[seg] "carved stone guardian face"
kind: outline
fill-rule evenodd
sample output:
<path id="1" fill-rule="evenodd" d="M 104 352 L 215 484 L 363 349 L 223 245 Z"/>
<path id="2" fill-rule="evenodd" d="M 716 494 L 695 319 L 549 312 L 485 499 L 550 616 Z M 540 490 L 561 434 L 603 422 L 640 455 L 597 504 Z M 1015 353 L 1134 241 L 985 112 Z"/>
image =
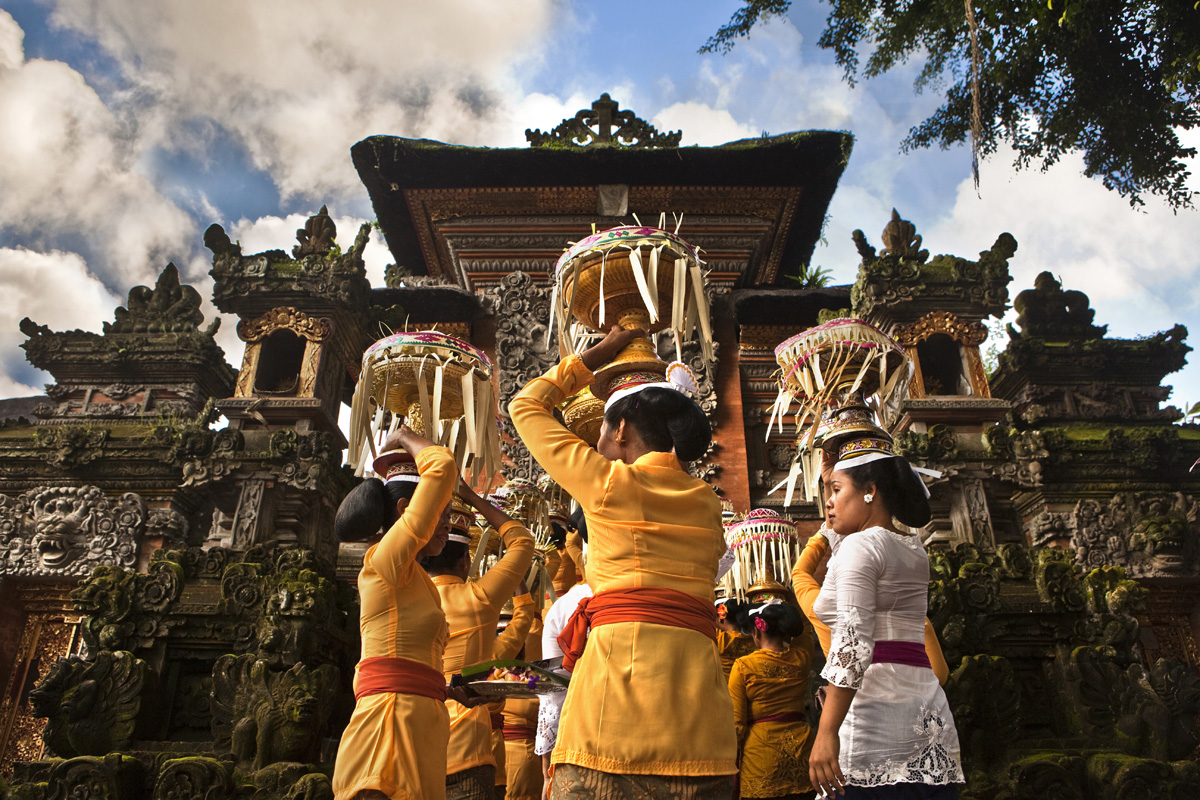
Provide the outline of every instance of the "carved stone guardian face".
<path id="1" fill-rule="evenodd" d="M 146 514 L 145 504 L 138 495 L 129 493 L 114 502 L 96 486 L 54 487 L 31 490 L 15 498 L 0 498 L 0 552 L 6 555 L 0 562 L 0 574 L 31 576 L 86 576 L 98 565 L 134 566 Z"/>

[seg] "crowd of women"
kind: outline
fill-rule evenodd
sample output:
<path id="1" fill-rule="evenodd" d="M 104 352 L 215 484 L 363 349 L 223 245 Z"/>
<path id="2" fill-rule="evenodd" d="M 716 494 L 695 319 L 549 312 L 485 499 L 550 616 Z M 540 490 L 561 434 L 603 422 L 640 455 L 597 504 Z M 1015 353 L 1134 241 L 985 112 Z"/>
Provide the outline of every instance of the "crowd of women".
<path id="1" fill-rule="evenodd" d="M 923 545 L 907 528 L 926 525 L 931 514 L 922 480 L 882 441 L 863 439 L 825 456 L 826 526 L 808 542 L 793 572 L 791 590 L 755 604 L 713 600 L 719 561 L 726 550 L 717 495 L 681 467 L 707 450 L 712 434 L 704 413 L 689 396 L 657 381 L 619 388 L 607 399 L 599 442 L 593 449 L 556 420 L 554 407 L 584 387 L 639 332 L 615 330 L 591 348 L 566 359 L 524 387 L 507 411 L 536 462 L 579 504 L 587 539 L 586 570 L 545 614 L 520 584 L 535 550 L 530 532 L 462 483 L 451 453 L 401 426 L 383 445 L 393 453 L 344 502 L 335 521 L 340 539 L 370 541 L 360 576 L 362 655 L 355 677 L 356 708 L 339 744 L 333 783 L 337 800 L 496 797 L 506 781 L 508 798 L 696 798 L 855 797 L 952 798 L 963 779 L 956 731 L 941 685 L 947 669 L 925 617 L 929 568 Z M 528 660 L 561 654 L 570 678 L 568 691 L 513 709 L 487 705 L 448 679 L 462 667 L 518 652 Z M 501 533 L 505 556 L 478 581 L 467 581 L 471 561 L 463 522 L 476 510 Z M 544 757 L 545 769 L 504 771 L 505 750 L 519 759 Z M 819 645 L 826 659 L 814 698 L 809 673 Z M 513 620 L 497 641 L 500 608 L 513 595 Z M 533 744 L 505 748 L 503 735 L 511 728 Z M 806 715 L 819 708 L 819 725 Z"/>

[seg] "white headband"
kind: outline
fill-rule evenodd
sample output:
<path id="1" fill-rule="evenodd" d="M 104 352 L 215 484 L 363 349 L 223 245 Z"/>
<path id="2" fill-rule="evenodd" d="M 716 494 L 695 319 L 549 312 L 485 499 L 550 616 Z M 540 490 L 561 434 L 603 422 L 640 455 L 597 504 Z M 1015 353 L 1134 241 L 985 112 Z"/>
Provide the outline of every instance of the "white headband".
<path id="1" fill-rule="evenodd" d="M 609 397 L 605 404 L 605 412 L 618 401 L 649 388 L 660 388 L 671 389 L 683 393 L 689 397 L 693 397 L 698 390 L 698 384 L 691 370 L 683 362 L 675 361 L 667 366 L 665 374 L 666 381 L 640 384 L 616 390 Z"/>
<path id="2" fill-rule="evenodd" d="M 448 541 L 462 543 L 470 545 L 470 535 L 457 532 L 452 530 L 448 537 Z"/>
<path id="3" fill-rule="evenodd" d="M 400 482 L 407 482 L 418 483 L 420 479 L 419 475 L 400 474 L 386 479 L 383 483 Z"/>
<path id="4" fill-rule="evenodd" d="M 902 457 L 879 452 L 861 454 L 839 462 L 833 467 L 833 471 L 845 470 L 875 461 L 890 458 L 900 458 L 904 461 Z M 943 476 L 942 472 L 914 466 L 905 460 L 906 463 L 915 475 L 922 488 L 927 500 L 930 496 L 930 491 L 921 476 L 926 475 L 936 480 Z"/>

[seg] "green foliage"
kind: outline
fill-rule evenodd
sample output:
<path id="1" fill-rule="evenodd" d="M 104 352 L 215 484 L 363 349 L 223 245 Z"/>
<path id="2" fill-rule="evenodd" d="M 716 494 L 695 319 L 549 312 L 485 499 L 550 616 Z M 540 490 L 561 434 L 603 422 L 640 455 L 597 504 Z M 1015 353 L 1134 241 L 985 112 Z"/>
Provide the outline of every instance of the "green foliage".
<path id="1" fill-rule="evenodd" d="M 1180 143 L 1179 132 L 1200 127 L 1200 5 L 1193 0 L 974 0 L 980 46 L 981 120 L 979 152 L 990 155 L 1005 140 L 1017 151 L 1017 167 L 1050 167 L 1068 152 L 1082 152 L 1086 173 L 1140 206 L 1145 195 L 1158 195 L 1176 210 L 1193 206 L 1194 193 L 1187 188 L 1189 172 L 1185 161 L 1198 152 Z M 963 3 L 955 0 L 897 4 L 891 0 L 827 0 L 832 7 L 819 46 L 833 51 L 849 82 L 878 76 L 914 58 L 926 58 L 915 84 L 917 91 L 949 82 L 944 103 L 932 116 L 911 130 L 901 147 L 906 150 L 937 145 L 944 148 L 967 140 L 972 118 L 970 36 Z M 760 19 L 785 13 L 791 3 L 778 0 L 744 0 L 744 5 L 702 50 L 725 52 Z"/>
<path id="2" fill-rule="evenodd" d="M 799 268 L 797 275 L 787 275 L 786 278 L 798 284 L 800 288 L 819 288 L 828 286 L 832 277 L 831 269 L 819 267 L 813 267 L 807 264 L 802 264 Z"/>
<path id="3" fill-rule="evenodd" d="M 729 23 L 722 27 L 699 49 L 700 53 L 718 52 L 727 53 L 732 49 L 735 39 L 746 36 L 758 21 L 784 14 L 791 5 L 791 0 L 745 0 L 745 5 L 734 13 Z"/>

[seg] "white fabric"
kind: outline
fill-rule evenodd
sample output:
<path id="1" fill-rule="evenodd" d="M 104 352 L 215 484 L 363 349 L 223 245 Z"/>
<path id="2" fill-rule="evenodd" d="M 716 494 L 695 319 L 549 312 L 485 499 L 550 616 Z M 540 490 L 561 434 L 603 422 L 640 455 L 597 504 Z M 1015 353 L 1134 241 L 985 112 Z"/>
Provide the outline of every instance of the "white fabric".
<path id="1" fill-rule="evenodd" d="M 839 538 L 824 583 L 813 608 L 820 620 L 831 628 L 830 652 L 822 676 L 834 685 L 858 690 L 841 728 L 839 764 L 849 784 L 868 787 L 905 782 L 935 784 L 964 783 L 957 731 L 944 693 L 931 669 L 891 663 L 870 664 L 876 641 L 906 641 L 923 645 L 929 575 L 928 558 L 918 538 L 875 527 Z"/>
<path id="2" fill-rule="evenodd" d="M 559 597 L 544 616 L 542 639 L 542 659 L 560 658 L 563 654 L 558 642 L 558 637 L 574 612 L 582 598 L 594 595 L 591 588 L 586 582 L 578 584 Z M 541 695 L 539 699 L 539 709 L 534 751 L 538 756 L 552 753 L 556 742 L 560 715 L 567 692 Z"/>
<path id="3" fill-rule="evenodd" d="M 617 390 L 611 394 L 605 404 L 606 412 L 615 402 L 649 388 L 665 388 L 681 392 L 689 397 L 693 397 L 698 390 L 698 385 L 693 374 L 686 364 L 676 361 L 668 365 L 665 372 L 666 381 L 640 384 Z"/>
<path id="4" fill-rule="evenodd" d="M 833 471 L 845 470 L 871 462 L 887 458 L 899 458 L 901 457 L 880 453 L 868 453 L 837 462 L 833 468 Z M 921 476 L 926 475 L 936 480 L 942 477 L 942 472 L 907 464 L 916 476 L 927 500 L 930 496 L 930 491 Z M 772 492 L 779 488 L 778 485 Z"/>

